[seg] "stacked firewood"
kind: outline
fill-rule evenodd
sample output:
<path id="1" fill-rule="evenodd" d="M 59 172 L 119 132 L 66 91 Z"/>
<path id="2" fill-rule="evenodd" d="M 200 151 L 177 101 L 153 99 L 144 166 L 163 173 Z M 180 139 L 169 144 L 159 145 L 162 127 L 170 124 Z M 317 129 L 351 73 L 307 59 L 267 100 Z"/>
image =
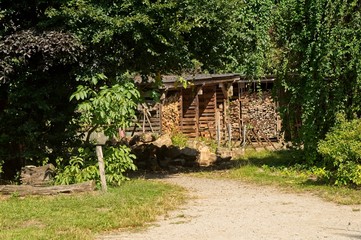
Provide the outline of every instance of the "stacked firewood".
<path id="1" fill-rule="evenodd" d="M 180 98 L 178 94 L 176 94 L 166 98 L 164 101 L 162 109 L 162 129 L 163 133 L 168 133 L 168 134 L 176 132 L 179 132 L 180 128 L 179 126 L 180 120 Z"/>
<path id="2" fill-rule="evenodd" d="M 271 92 L 266 91 L 259 93 L 246 93 L 241 97 L 242 109 L 242 119 L 243 123 L 248 125 L 263 133 L 261 134 L 270 138 L 276 138 L 278 134 L 279 129 L 277 129 L 277 120 L 279 119 L 275 103 L 272 98 Z"/>
<path id="3" fill-rule="evenodd" d="M 239 100 L 237 99 L 233 100 L 231 100 L 229 106 L 230 119 L 232 130 L 232 138 L 235 139 L 241 138 L 240 137 L 240 130 L 239 132 L 240 126 L 239 118 L 240 114 L 240 107 Z"/>

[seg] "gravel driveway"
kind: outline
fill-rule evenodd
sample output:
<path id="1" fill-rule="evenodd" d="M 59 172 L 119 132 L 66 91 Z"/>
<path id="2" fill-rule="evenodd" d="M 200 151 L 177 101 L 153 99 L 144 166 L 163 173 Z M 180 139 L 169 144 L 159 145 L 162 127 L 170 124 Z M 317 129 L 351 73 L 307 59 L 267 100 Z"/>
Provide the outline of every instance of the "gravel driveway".
<path id="1" fill-rule="evenodd" d="M 180 209 L 170 213 L 161 219 L 149 228 L 141 232 L 132 233 L 128 232 L 117 233 L 101 236 L 97 239 L 108 240 L 112 239 L 131 240 L 162 240 L 225 239 L 230 240 L 235 239 L 239 240 L 280 239 L 335 239 L 339 240 L 346 239 L 361 239 L 361 206 L 342 206 L 324 201 L 308 194 L 295 194 L 283 193 L 276 189 L 269 187 L 262 187 L 251 185 L 236 181 L 196 178 L 185 175 L 173 175 L 162 180 L 185 187 L 195 197 Z"/>

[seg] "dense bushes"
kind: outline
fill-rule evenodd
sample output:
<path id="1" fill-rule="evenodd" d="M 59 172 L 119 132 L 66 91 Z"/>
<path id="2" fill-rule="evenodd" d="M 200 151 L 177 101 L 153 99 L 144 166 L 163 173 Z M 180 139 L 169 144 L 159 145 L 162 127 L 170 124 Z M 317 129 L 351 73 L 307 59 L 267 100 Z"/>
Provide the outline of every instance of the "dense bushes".
<path id="1" fill-rule="evenodd" d="M 361 119 L 358 119 L 347 121 L 343 115 L 338 115 L 337 122 L 335 126 L 326 135 L 325 140 L 321 140 L 318 145 L 318 151 L 323 157 L 325 168 L 329 173 L 324 175 L 337 185 L 361 185 Z"/>
<path id="2" fill-rule="evenodd" d="M 70 155 L 68 159 L 60 158 L 57 159 L 58 173 L 55 178 L 55 184 L 67 184 L 78 183 L 90 180 L 96 180 L 99 185 L 100 181 L 98 162 L 95 152 L 95 148 L 85 147 L 81 147 L 77 149 L 70 149 Z M 107 183 L 111 185 L 120 185 L 122 181 L 128 179 L 122 174 L 128 170 L 134 170 L 137 168 L 133 163 L 135 156 L 130 153 L 130 149 L 123 145 L 119 146 L 108 146 L 104 147 L 104 153 L 105 171 Z"/>

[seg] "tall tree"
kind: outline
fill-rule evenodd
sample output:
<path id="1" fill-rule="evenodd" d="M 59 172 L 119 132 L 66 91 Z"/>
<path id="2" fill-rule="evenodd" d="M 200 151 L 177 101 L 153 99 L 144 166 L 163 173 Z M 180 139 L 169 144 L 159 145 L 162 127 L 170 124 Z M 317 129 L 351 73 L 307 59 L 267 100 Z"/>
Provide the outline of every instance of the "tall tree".
<path id="1" fill-rule="evenodd" d="M 67 146 L 71 146 L 80 136 L 73 133 L 77 130 L 83 129 L 94 123 L 98 127 L 102 125 L 117 127 L 118 120 L 124 124 L 131 119 L 137 94 L 133 86 L 126 77 L 128 72 L 156 76 L 156 84 L 160 84 L 159 74 L 179 73 L 191 70 L 195 63 L 203 66 L 203 71 L 214 72 L 236 71 L 243 74 L 260 76 L 272 72 L 272 63 L 266 59 L 272 54 L 269 33 L 273 26 L 272 15 L 274 8 L 271 0 L 264 1 L 252 0 L 187 0 L 183 1 L 171 0 L 114 0 L 110 1 L 88 0 L 42 0 L 20 1 L 0 0 L 0 7 L 0 74 L 0 92 L 5 93 L 0 96 L 0 120 L 2 124 L 0 128 L 0 159 L 4 159 L 12 166 L 15 155 L 18 163 L 35 163 L 46 157 L 53 159 Z M 103 116 L 114 110 L 108 107 L 105 96 L 119 100 L 123 90 L 129 92 L 124 99 L 131 107 L 112 119 Z M 72 102 L 67 100 L 73 95 Z"/>
<path id="2" fill-rule="evenodd" d="M 336 114 L 341 111 L 346 113 L 347 118 L 360 117 L 361 97 L 360 93 L 361 87 L 361 52 L 360 48 L 361 36 L 361 6 L 359 1 L 351 0 L 346 1 L 314 0 L 303 1 L 293 0 L 280 1 L 279 7 L 280 11 L 277 30 L 277 40 L 283 56 L 279 82 L 280 86 L 289 93 L 289 102 L 283 110 L 285 122 L 290 121 L 291 125 L 296 125 L 298 121 L 302 123 L 298 140 L 305 148 L 309 162 L 313 163 L 317 158 L 317 142 L 324 138 L 330 127 L 334 125 Z M 292 117 L 297 112 L 301 114 L 299 119 Z"/>

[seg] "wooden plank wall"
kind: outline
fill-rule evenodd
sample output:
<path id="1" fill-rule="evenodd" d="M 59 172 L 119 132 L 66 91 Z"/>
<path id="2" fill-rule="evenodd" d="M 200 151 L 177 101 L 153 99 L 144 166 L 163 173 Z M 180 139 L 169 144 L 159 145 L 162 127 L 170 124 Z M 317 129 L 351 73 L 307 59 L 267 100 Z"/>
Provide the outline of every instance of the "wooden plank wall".
<path id="1" fill-rule="evenodd" d="M 189 137 L 194 138 L 198 136 L 198 117 L 197 115 L 198 111 L 197 107 L 198 103 L 197 89 L 195 88 L 191 88 L 187 89 L 182 89 L 182 105 L 183 103 L 182 109 L 181 130 L 183 134 L 187 135 Z"/>
<path id="2" fill-rule="evenodd" d="M 150 105 L 149 110 L 150 115 L 152 116 L 148 116 L 150 123 L 146 117 L 144 122 L 144 118 L 143 111 L 139 111 L 138 119 L 137 120 L 134 124 L 134 125 L 126 129 L 127 134 L 129 135 L 131 134 L 138 135 L 143 133 L 143 121 L 144 123 L 144 132 L 147 133 L 160 133 L 162 132 L 161 119 L 162 108 L 161 104 L 158 104 L 158 103 L 151 107 Z"/>
<path id="3" fill-rule="evenodd" d="M 225 97 L 223 93 L 221 88 L 218 86 L 216 86 L 216 106 L 220 116 L 220 138 L 221 140 L 225 138 L 226 134 L 225 120 L 224 115 L 225 109 L 224 103 L 225 105 Z"/>
<path id="4" fill-rule="evenodd" d="M 215 120 L 216 102 L 216 86 L 206 86 L 202 88 L 202 94 L 198 95 L 199 101 L 199 135 L 203 137 L 206 137 L 215 139 L 216 135 L 216 124 Z"/>

